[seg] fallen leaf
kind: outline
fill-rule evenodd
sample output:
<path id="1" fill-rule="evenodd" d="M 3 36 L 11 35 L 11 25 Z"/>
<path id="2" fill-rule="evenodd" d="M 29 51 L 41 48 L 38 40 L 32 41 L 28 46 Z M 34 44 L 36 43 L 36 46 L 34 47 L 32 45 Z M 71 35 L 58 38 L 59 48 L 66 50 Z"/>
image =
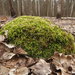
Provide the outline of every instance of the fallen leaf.
<path id="1" fill-rule="evenodd" d="M 21 48 L 18 48 L 14 50 L 14 53 L 17 54 L 27 54 L 27 52 Z"/>
<path id="2" fill-rule="evenodd" d="M 16 46 L 12 44 L 2 43 L 9 48 L 14 48 Z"/>
<path id="3" fill-rule="evenodd" d="M 41 59 L 40 58 L 39 62 L 38 62 L 34 65 L 30 67 L 30 68 L 35 75 L 47 75 L 51 74 L 51 72 L 50 68 L 49 63 L 48 64 L 45 60 Z"/>
<path id="4" fill-rule="evenodd" d="M 16 75 L 28 75 L 29 71 L 27 67 L 19 67 L 16 71 Z"/>
<path id="5" fill-rule="evenodd" d="M 0 66 L 0 75 L 8 75 L 9 69 L 1 65 Z"/>
<path id="6" fill-rule="evenodd" d="M 4 41 L 5 39 L 4 35 L 0 35 L 0 42 Z"/>
<path id="7" fill-rule="evenodd" d="M 6 52 L 0 57 L 4 60 L 8 60 L 12 58 L 12 57 L 16 55 L 13 53 Z"/>
<path id="8" fill-rule="evenodd" d="M 8 75 L 17 75 L 15 74 L 16 70 L 14 67 L 12 70 L 11 68 Z"/>

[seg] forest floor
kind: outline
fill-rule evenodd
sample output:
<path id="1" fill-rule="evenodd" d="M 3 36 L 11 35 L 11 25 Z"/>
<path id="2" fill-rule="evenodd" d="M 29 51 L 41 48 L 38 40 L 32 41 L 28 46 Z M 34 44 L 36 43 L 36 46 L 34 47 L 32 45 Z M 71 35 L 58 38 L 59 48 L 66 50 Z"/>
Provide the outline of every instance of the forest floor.
<path id="1" fill-rule="evenodd" d="M 4 42 L 0 42 L 0 75 L 75 75 L 75 54 L 73 55 L 63 55 L 65 54 L 55 52 L 53 56 L 48 59 L 35 59 L 30 57 L 26 55 L 27 53 L 21 48 L 17 48 L 13 45 L 10 45 L 9 43 L 9 45 Z M 49 17 L 51 18 L 46 17 L 51 21 L 56 25 L 57 25 L 64 30 L 65 30 L 72 33 L 74 36 L 75 30 L 75 20 L 73 17 L 72 19 L 68 18 L 59 19 L 59 20 L 55 18 L 53 18 Z M 0 26 L 2 26 L 9 21 L 10 21 L 14 18 L 8 17 L 0 17 Z"/>
<path id="2" fill-rule="evenodd" d="M 62 19 L 57 19 L 54 17 L 43 17 L 46 18 L 53 22 L 53 24 L 57 25 L 58 26 L 62 29 L 66 31 L 71 32 L 73 34 L 75 34 L 75 17 L 62 17 Z M 1 16 L 0 19 L 0 26 L 2 26 L 6 23 L 14 19 L 15 18 L 5 16 Z"/>
<path id="3" fill-rule="evenodd" d="M 50 21 L 51 21 L 56 25 L 60 27 L 60 28 L 73 34 L 74 36 L 75 34 L 75 17 L 71 18 L 73 17 L 62 17 L 62 19 L 57 19 L 54 17 L 51 18 L 50 16 L 49 18 L 47 17 Z"/>

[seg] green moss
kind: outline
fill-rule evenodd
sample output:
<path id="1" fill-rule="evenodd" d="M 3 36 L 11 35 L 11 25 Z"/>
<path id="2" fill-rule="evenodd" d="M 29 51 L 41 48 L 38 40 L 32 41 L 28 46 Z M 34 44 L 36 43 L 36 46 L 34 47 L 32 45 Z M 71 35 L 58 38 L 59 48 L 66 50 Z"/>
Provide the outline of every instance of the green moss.
<path id="1" fill-rule="evenodd" d="M 20 46 L 26 50 L 30 56 L 35 57 L 43 57 L 47 58 L 51 56 L 54 52 L 55 51 L 62 52 L 68 54 L 73 52 L 74 46 L 74 37 L 69 33 L 67 33 L 63 31 L 59 28 L 56 26 L 51 26 L 51 22 L 50 22 L 47 20 L 40 17 L 28 16 L 22 16 L 20 17 L 19 17 L 8 23 L 4 26 L 3 27 L 1 30 L 1 34 L 6 30 L 8 30 L 8 35 L 7 42 L 10 43 L 17 45 L 15 46 Z"/>

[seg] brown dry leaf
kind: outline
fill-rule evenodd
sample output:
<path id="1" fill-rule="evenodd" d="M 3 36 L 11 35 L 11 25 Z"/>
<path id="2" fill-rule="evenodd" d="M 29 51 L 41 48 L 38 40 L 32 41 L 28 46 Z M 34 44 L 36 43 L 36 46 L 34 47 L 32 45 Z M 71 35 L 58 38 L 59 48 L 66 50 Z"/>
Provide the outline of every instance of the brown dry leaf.
<path id="1" fill-rule="evenodd" d="M 18 68 L 14 68 L 10 69 L 9 74 L 10 75 L 28 75 L 29 71 L 27 67 L 20 67 Z"/>
<path id="2" fill-rule="evenodd" d="M 7 47 L 1 42 L 0 43 L 0 57 L 6 52 L 10 52 L 10 49 Z"/>
<path id="3" fill-rule="evenodd" d="M 5 36 L 4 35 L 0 35 L 0 42 L 3 42 L 5 40 Z"/>
<path id="4" fill-rule="evenodd" d="M 27 52 L 21 48 L 18 48 L 14 50 L 14 53 L 17 54 L 27 54 Z"/>
<path id="5" fill-rule="evenodd" d="M 16 75 L 28 75 L 29 71 L 27 67 L 19 67 L 16 71 Z"/>
<path id="6" fill-rule="evenodd" d="M 26 62 L 26 66 L 29 67 L 34 65 L 40 60 L 38 59 L 34 59 L 30 57 L 29 57 Z"/>
<path id="7" fill-rule="evenodd" d="M 9 48 L 15 48 L 15 45 L 12 44 L 2 43 Z"/>
<path id="8" fill-rule="evenodd" d="M 25 67 L 26 63 L 27 60 L 23 57 L 18 57 L 16 54 L 14 57 L 6 62 L 5 63 L 4 65 L 9 68 L 21 67 L 19 66 L 24 67 Z"/>
<path id="9" fill-rule="evenodd" d="M 38 59 L 34 59 L 29 57 L 27 58 L 22 56 L 18 56 L 16 54 L 12 59 L 8 60 L 5 64 L 4 62 L 4 65 L 9 68 L 20 67 L 29 67 L 36 64 L 38 61 Z"/>
<path id="10" fill-rule="evenodd" d="M 8 75 L 9 69 L 1 65 L 0 66 L 0 75 Z"/>
<path id="11" fill-rule="evenodd" d="M 2 56 L 5 51 L 6 50 L 1 50 L 0 48 L 0 58 Z"/>
<path id="12" fill-rule="evenodd" d="M 13 53 L 5 52 L 1 57 L 2 60 L 9 60 L 16 55 Z"/>
<path id="13" fill-rule="evenodd" d="M 6 16 L 1 16 L 0 18 L 0 22 L 6 22 L 8 19 L 8 17 Z"/>
<path id="14" fill-rule="evenodd" d="M 34 65 L 30 67 L 30 68 L 35 75 L 47 75 L 51 74 L 51 72 L 50 68 L 49 63 L 46 62 L 42 59 L 40 59 L 39 62 L 38 62 Z"/>
<path id="15" fill-rule="evenodd" d="M 12 70 L 11 68 L 8 74 L 9 75 L 17 75 L 15 74 L 16 70 L 14 67 Z"/>
<path id="16" fill-rule="evenodd" d="M 3 51 L 9 52 L 12 50 L 6 46 L 4 42 L 0 42 L 0 50 L 5 50 Z"/>
<path id="17" fill-rule="evenodd" d="M 62 72 L 62 75 L 72 75 L 72 70 L 74 73 L 75 69 L 74 67 L 75 67 L 74 59 L 75 59 L 73 54 L 73 56 L 71 55 L 65 55 L 61 53 L 57 54 L 59 53 L 55 54 L 53 54 L 55 55 L 51 57 L 55 58 L 53 60 L 53 62 L 57 68 L 58 70 L 59 68 Z M 58 56 L 59 56 L 59 57 L 58 58 Z M 58 60 L 59 60 L 59 61 L 58 62 Z M 57 62 L 57 63 L 56 64 L 56 62 Z M 61 65 L 58 65 L 59 64 Z"/>

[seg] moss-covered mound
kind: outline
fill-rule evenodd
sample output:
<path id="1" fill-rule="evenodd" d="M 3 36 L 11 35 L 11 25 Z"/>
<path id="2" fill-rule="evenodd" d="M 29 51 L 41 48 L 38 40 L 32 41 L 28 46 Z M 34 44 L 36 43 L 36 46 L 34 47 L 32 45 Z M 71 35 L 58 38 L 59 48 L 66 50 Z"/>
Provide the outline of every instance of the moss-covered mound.
<path id="1" fill-rule="evenodd" d="M 73 43 L 74 39 L 73 36 L 70 34 L 63 31 L 59 28 L 55 26 L 53 26 L 55 27 L 51 26 L 51 22 L 47 21 L 47 20 L 40 17 L 26 16 L 23 16 L 19 17 L 8 23 L 4 26 L 3 27 L 1 30 L 1 34 L 6 30 L 8 30 L 8 35 L 7 42 L 14 44 L 18 46 L 20 46 L 27 51 L 30 56 L 35 57 L 44 57 L 46 58 L 51 56 L 54 52 L 54 51 L 63 52 L 67 54 L 72 53 L 74 49 L 74 41 Z"/>

